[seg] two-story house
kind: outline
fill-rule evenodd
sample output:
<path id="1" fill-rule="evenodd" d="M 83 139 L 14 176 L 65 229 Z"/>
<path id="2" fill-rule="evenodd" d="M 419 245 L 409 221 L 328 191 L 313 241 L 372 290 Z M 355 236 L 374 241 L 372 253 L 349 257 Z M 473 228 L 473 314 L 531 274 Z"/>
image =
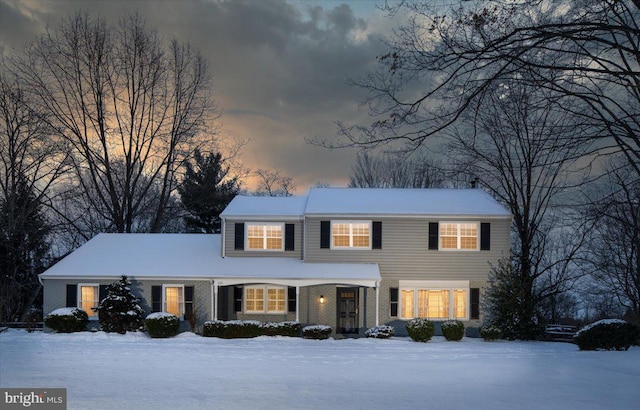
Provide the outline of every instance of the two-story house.
<path id="1" fill-rule="evenodd" d="M 306 197 L 259 197 L 237 196 L 222 213 L 222 231 L 220 235 L 188 234 L 100 234 L 40 276 L 44 289 L 44 313 L 63 306 L 78 306 L 86 310 L 98 303 L 106 285 L 126 273 L 134 282 L 133 290 L 146 302 L 143 306 L 148 312 L 164 310 L 182 317 L 195 314 L 199 322 L 211 319 L 253 319 L 267 321 L 297 320 L 301 323 L 331 324 L 337 334 L 361 333 L 373 325 L 392 323 L 403 333 L 402 321 L 417 317 L 427 317 L 434 320 L 458 319 L 477 327 L 480 323 L 480 306 L 491 266 L 509 255 L 510 213 L 481 189 L 380 189 L 312 188 Z"/>

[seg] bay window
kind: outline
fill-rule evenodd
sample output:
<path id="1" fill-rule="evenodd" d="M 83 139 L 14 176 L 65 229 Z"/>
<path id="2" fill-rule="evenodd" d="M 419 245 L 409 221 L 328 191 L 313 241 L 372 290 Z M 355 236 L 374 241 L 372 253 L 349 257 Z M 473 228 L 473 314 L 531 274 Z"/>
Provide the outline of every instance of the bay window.
<path id="1" fill-rule="evenodd" d="M 469 305 L 468 301 L 469 293 L 468 282 L 460 281 L 452 281 L 448 283 L 442 282 L 443 283 L 424 281 L 401 281 L 401 287 L 400 291 L 401 299 L 401 318 L 405 319 L 422 318 L 426 318 L 436 320 L 442 320 L 453 319 L 466 320 L 469 318 Z"/>

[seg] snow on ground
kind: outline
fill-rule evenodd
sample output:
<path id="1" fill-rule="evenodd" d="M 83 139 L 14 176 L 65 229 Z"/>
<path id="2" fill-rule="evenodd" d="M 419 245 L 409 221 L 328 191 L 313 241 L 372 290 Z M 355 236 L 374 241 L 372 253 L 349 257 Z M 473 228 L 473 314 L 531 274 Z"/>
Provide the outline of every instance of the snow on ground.
<path id="1" fill-rule="evenodd" d="M 466 338 L 459 342 L 447 342 L 439 336 L 428 343 L 415 343 L 404 337 L 389 340 L 357 339 L 319 341 L 280 337 L 226 340 L 202 337 L 188 333 L 169 339 L 151 339 L 143 333 L 113 334 L 99 333 L 51 334 L 10 329 L 0 334 L 0 387 L 64 387 L 68 389 L 68 409 L 321 409 L 334 408 L 357 409 L 532 409 L 637 409 L 640 402 L 640 347 L 632 347 L 628 352 L 581 352 L 572 344 L 544 342 L 490 342 Z"/>

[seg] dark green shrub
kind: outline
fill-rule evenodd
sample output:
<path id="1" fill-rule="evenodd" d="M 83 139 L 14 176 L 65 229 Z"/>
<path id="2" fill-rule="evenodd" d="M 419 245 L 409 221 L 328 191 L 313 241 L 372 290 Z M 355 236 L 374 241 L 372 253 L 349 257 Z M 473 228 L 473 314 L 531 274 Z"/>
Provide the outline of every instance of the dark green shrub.
<path id="1" fill-rule="evenodd" d="M 156 312 L 147 316 L 144 322 L 146 330 L 150 337 L 155 338 L 165 338 L 172 337 L 178 334 L 179 328 L 179 319 L 174 315 L 164 312 Z"/>
<path id="2" fill-rule="evenodd" d="M 497 327 L 493 326 L 484 326 L 480 328 L 480 336 L 486 341 L 492 341 L 496 340 L 501 339 L 502 335 L 502 331 Z"/>
<path id="3" fill-rule="evenodd" d="M 143 316 L 144 312 L 140 305 L 140 299 L 133 295 L 130 287 L 131 283 L 124 274 L 119 281 L 110 284 L 107 288 L 107 296 L 101 301 L 96 309 L 99 314 L 99 322 L 102 330 L 106 332 L 115 332 L 123 334 L 129 331 L 143 330 L 144 322 Z"/>
<path id="4" fill-rule="evenodd" d="M 433 322 L 427 319 L 423 318 L 417 318 L 409 321 L 406 325 L 406 329 L 408 334 L 412 340 L 419 342 L 426 342 L 430 340 L 433 336 L 435 332 L 435 328 Z"/>
<path id="5" fill-rule="evenodd" d="M 46 326 L 59 333 L 67 333 L 84 331 L 88 323 L 88 317 L 87 313 L 80 309 L 76 308 L 61 308 L 55 310 L 45 317 L 43 321 Z"/>
<path id="6" fill-rule="evenodd" d="M 302 329 L 303 338 L 308 339 L 312 339 L 321 340 L 328 339 L 332 332 L 332 328 L 330 326 L 322 325 L 310 325 L 312 326 L 307 326 Z"/>
<path id="7" fill-rule="evenodd" d="M 575 334 L 573 340 L 578 345 L 580 350 L 627 350 L 632 345 L 637 344 L 640 337 L 640 328 L 635 325 L 619 319 L 604 319 L 582 328 Z"/>
<path id="8" fill-rule="evenodd" d="M 377 326 L 370 328 L 365 331 L 365 337 L 370 338 L 387 339 L 395 335 L 395 331 L 394 327 L 385 325 L 380 325 L 382 326 Z"/>
<path id="9" fill-rule="evenodd" d="M 228 339 L 235 338 L 253 338 L 261 335 L 262 333 L 260 321 L 253 321 L 249 320 L 245 321 L 236 320 L 232 321 L 223 321 L 215 320 L 206 322 L 203 326 L 203 336 L 208 337 L 216 337 Z"/>
<path id="10" fill-rule="evenodd" d="M 263 323 L 261 326 L 262 335 L 271 336 L 281 336 L 296 337 L 300 337 L 301 333 L 302 326 L 299 322 L 291 321 L 286 321 L 284 322 L 273 322 Z"/>
<path id="11" fill-rule="evenodd" d="M 463 338 L 465 330 L 464 325 L 461 321 L 457 320 L 449 320 L 442 322 L 441 327 L 443 335 L 447 341 L 459 341 Z"/>

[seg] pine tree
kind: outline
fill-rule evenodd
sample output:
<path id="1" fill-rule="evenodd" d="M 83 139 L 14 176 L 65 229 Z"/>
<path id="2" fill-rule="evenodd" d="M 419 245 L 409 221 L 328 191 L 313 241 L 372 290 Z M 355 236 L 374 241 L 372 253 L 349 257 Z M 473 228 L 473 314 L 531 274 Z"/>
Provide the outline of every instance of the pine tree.
<path id="1" fill-rule="evenodd" d="M 120 280 L 107 286 L 107 295 L 100 303 L 97 309 L 99 313 L 99 320 L 102 330 L 109 332 L 115 332 L 123 334 L 129 331 L 135 331 L 143 329 L 144 319 L 144 313 L 140 305 L 140 299 L 133 295 L 130 287 L 131 283 L 124 274 Z"/>
<path id="2" fill-rule="evenodd" d="M 184 180 L 178 190 L 180 194 L 182 203 L 189 214 L 184 219 L 189 232 L 216 233 L 220 232 L 220 214 L 229 203 L 237 194 L 239 190 L 239 182 L 237 177 L 228 178 L 229 167 L 224 165 L 224 161 L 220 153 L 210 153 L 204 157 L 198 149 L 194 152 L 195 166 L 188 162 L 184 165 L 186 169 Z"/>

